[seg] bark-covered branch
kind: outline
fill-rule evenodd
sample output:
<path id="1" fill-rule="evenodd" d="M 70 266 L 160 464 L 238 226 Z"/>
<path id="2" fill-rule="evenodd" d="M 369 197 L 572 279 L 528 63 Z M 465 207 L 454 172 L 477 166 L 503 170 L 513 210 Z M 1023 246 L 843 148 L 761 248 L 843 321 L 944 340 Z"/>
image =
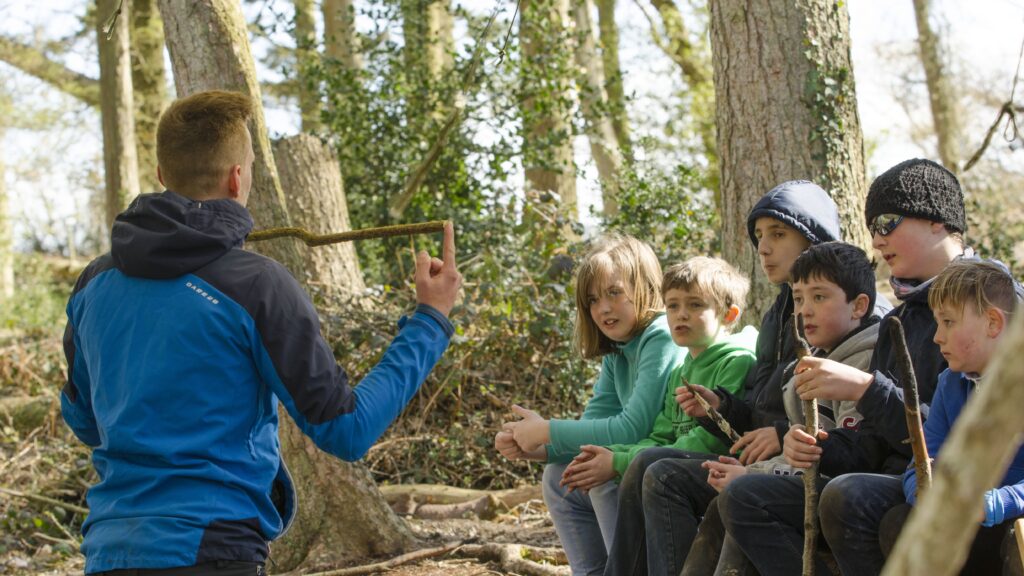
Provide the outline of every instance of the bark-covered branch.
<path id="1" fill-rule="evenodd" d="M 44 51 L 16 39 L 0 35 L 0 60 L 34 77 L 47 83 L 90 106 L 98 107 L 100 103 L 100 85 L 97 79 L 74 71 L 50 58 Z"/>

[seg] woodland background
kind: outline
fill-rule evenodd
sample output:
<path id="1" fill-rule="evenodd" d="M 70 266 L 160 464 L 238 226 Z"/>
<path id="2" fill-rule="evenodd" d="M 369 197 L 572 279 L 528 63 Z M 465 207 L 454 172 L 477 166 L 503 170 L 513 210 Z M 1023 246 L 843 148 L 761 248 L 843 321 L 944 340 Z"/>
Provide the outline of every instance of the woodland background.
<path id="1" fill-rule="evenodd" d="M 865 138 L 860 122 L 878 125 L 877 110 L 859 111 L 847 4 L 824 0 L 618 0 L 544 0 L 464 5 L 444 0 L 66 0 L 59 8 L 0 1 L 6 24 L 0 32 L 0 540 L 0 571 L 75 569 L 85 489 L 94 478 L 87 452 L 60 423 L 58 398 L 65 370 L 60 344 L 66 301 L 77 272 L 106 247 L 110 221 L 137 193 L 156 191 L 154 133 L 159 111 L 175 96 L 210 88 L 239 89 L 259 97 L 265 108 L 252 123 L 258 165 L 251 208 L 259 228 L 292 224 L 323 232 L 438 219 L 456 220 L 465 294 L 452 316 L 459 330 L 449 351 L 397 423 L 360 465 L 343 464 L 316 453 L 292 427 L 283 426 L 282 441 L 290 465 L 299 477 L 304 514 L 274 552 L 277 571 L 331 567 L 414 548 L 419 537 L 382 501 L 376 485 L 428 483 L 493 491 L 536 483 L 540 466 L 503 461 L 491 448 L 493 433 L 515 401 L 553 417 L 576 417 L 587 398 L 595 367 L 571 352 L 573 309 L 572 264 L 589 237 L 608 229 L 632 234 L 651 242 L 665 265 L 695 254 L 722 254 L 756 280 L 745 320 L 756 323 L 774 292 L 759 273 L 745 230 L 745 215 L 757 197 L 783 179 L 810 178 L 827 189 L 841 208 L 845 238 L 869 249 L 862 208 L 870 176 L 896 162 L 884 131 Z M 981 66 L 949 39 L 957 26 L 933 0 L 901 0 L 916 18 L 904 38 L 875 46 L 872 89 L 889 89 L 885 118 L 899 117 L 899 151 L 939 160 L 959 174 L 967 191 L 970 245 L 1010 264 L 1019 275 L 1024 254 L 1024 172 L 1015 120 L 1021 96 L 1013 67 Z M 285 263 L 310 290 L 338 359 L 356 378 L 373 365 L 394 332 L 395 318 L 412 307 L 412 248 L 436 248 L 436 238 L 417 237 L 308 249 L 288 239 L 253 246 Z M 976 4 L 1021 22 L 1024 4 L 1001 0 Z M 1003 40 L 1015 55 L 1024 27 Z M 343 522 L 325 511 L 346 509 Z"/>

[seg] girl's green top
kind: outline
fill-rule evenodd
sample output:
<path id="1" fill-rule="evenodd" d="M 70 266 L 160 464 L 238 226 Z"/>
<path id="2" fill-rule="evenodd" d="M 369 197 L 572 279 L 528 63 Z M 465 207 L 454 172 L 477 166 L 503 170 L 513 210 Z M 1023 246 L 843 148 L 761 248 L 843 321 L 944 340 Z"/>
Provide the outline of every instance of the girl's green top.
<path id="1" fill-rule="evenodd" d="M 650 447 L 670 447 L 691 452 L 711 454 L 726 454 L 729 446 L 698 423 L 696 419 L 686 415 L 675 401 L 675 389 L 683 384 L 684 380 L 710 389 L 723 388 L 734 394 L 740 394 L 748 371 L 754 365 L 757 330 L 752 327 L 748 327 L 738 333 L 724 336 L 695 358 L 687 354 L 683 363 L 672 371 L 664 397 L 663 408 L 656 418 L 650 435 L 636 443 L 623 443 L 607 446 L 613 453 L 613 466 L 619 477 L 623 475 L 635 456 L 641 451 Z"/>
<path id="2" fill-rule="evenodd" d="M 685 357 L 686 349 L 676 346 L 672 340 L 664 314 L 659 314 L 644 331 L 626 343 L 620 345 L 618 351 L 604 356 L 599 377 L 594 387 L 594 393 L 579 420 L 550 419 L 550 443 L 547 447 L 548 462 L 566 463 L 580 452 L 580 446 L 588 444 L 601 445 L 638 442 L 650 433 L 655 419 L 661 408 L 668 378 L 673 368 Z"/>

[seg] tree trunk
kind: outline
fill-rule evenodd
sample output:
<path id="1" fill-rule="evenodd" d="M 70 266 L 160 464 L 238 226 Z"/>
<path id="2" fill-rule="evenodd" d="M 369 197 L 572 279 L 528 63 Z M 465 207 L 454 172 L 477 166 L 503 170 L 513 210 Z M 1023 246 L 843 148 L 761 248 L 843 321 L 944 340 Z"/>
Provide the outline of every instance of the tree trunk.
<path id="1" fill-rule="evenodd" d="M 707 164 L 704 180 L 705 185 L 715 193 L 714 199 L 716 208 L 722 215 L 722 203 L 719 176 L 720 169 L 716 138 L 714 88 L 712 84 L 712 68 L 707 58 L 705 45 L 695 46 L 682 14 L 673 0 L 652 0 L 652 5 L 658 10 L 665 33 L 665 39 L 661 39 L 652 22 L 652 33 L 656 43 L 679 67 L 687 87 L 686 97 L 694 132 L 700 139 Z"/>
<path id="2" fill-rule="evenodd" d="M 256 158 L 254 168 L 253 189 L 248 205 L 258 229 L 290 225 L 285 196 L 279 181 L 264 118 L 260 90 L 250 49 L 246 26 L 239 4 L 231 0 L 159 0 L 178 96 L 183 97 L 199 91 L 217 89 L 238 91 L 252 96 L 257 109 L 249 124 Z M 303 256 L 297 243 L 286 241 L 273 241 L 259 247 L 260 251 L 286 266 L 296 277 L 303 278 Z"/>
<path id="3" fill-rule="evenodd" d="M 280 426 L 281 447 L 300 496 L 298 513 L 288 533 L 272 545 L 272 554 L 277 571 L 289 571 L 301 566 L 311 570 L 333 567 L 367 557 L 390 556 L 408 549 L 415 539 L 408 527 L 391 509 L 384 500 L 364 464 L 341 461 L 320 451 L 297 427 L 290 418 L 282 418 Z"/>
<path id="4" fill-rule="evenodd" d="M 155 192 L 163 189 L 157 178 L 156 137 L 156 127 L 167 97 L 164 57 L 164 41 L 163 25 L 154 0 L 130 0 L 130 30 L 132 85 L 133 90 L 135 130 L 138 154 L 140 189 L 145 192 Z"/>
<path id="5" fill-rule="evenodd" d="M 573 102 L 570 86 L 572 60 L 564 55 L 572 39 L 568 31 L 569 15 L 569 0 L 522 0 L 520 8 L 521 81 L 523 96 L 521 110 L 524 134 L 522 155 L 528 192 L 555 192 L 567 216 L 575 221 L 578 217 L 577 210 L 576 178 L 573 151 L 571 116 Z"/>
<path id="6" fill-rule="evenodd" d="M 105 200 L 106 224 L 109 230 L 115 218 L 139 192 L 138 164 L 135 138 L 134 115 L 134 101 L 132 91 L 128 15 L 123 12 L 115 21 L 111 37 L 107 39 L 104 23 L 118 8 L 118 0 L 98 0 L 97 40 L 99 55 L 101 95 L 101 108 L 106 195 Z"/>
<path id="7" fill-rule="evenodd" d="M 319 91 L 316 83 L 308 76 L 315 69 L 318 56 L 316 48 L 316 32 L 313 11 L 313 0 L 294 0 L 295 17 L 294 26 L 294 37 L 296 45 L 296 62 L 299 78 L 299 105 L 301 113 L 301 129 L 305 132 L 316 132 L 320 127 L 320 113 L 321 109 Z"/>
<path id="8" fill-rule="evenodd" d="M 615 19 L 615 10 L 616 0 L 598 0 L 597 5 L 599 17 L 599 32 L 602 61 L 605 78 L 605 87 L 608 99 L 610 116 L 620 147 L 624 152 L 626 156 L 630 156 L 631 142 L 631 136 L 624 93 L 619 55 L 619 44 L 618 29 Z"/>
<path id="9" fill-rule="evenodd" d="M 1024 364 L 1019 359 L 1020 350 L 1024 349 L 1024 315 L 1015 314 L 986 372 L 984 385 L 978 388 L 957 419 L 936 461 L 932 485 L 916 505 L 900 535 L 883 571 L 883 576 L 937 576 L 957 574 L 965 562 L 979 525 L 979 516 L 983 508 L 983 495 L 988 490 L 999 485 L 1024 436 L 1024 420 L 1020 416 L 1020 406 L 1024 404 Z"/>
<path id="10" fill-rule="evenodd" d="M 403 22 L 405 71 L 410 87 L 408 99 L 407 115 L 412 137 L 425 141 L 429 138 L 428 127 L 443 120 L 446 112 L 438 92 L 439 85 L 445 72 L 453 67 L 452 52 L 453 47 L 452 22 L 448 0 L 401 0 Z"/>
<path id="11" fill-rule="evenodd" d="M 807 179 L 816 182 L 829 193 L 838 206 L 843 237 L 848 242 L 871 249 L 862 217 L 866 191 L 862 134 L 857 113 L 854 79 L 850 58 L 849 21 L 845 4 L 827 0 L 770 0 L 752 3 L 735 0 L 718 0 L 711 3 L 711 30 L 718 139 L 721 169 L 723 255 L 752 279 L 750 319 L 759 319 L 777 293 L 760 272 L 758 261 L 746 231 L 746 216 L 753 205 L 767 190 L 788 179 Z"/>
<path id="12" fill-rule="evenodd" d="M 355 14 L 352 0 L 323 0 L 322 9 L 325 31 L 325 53 L 327 57 L 340 61 L 346 69 L 357 70 L 362 68 L 362 61 L 354 25 Z"/>
<path id="13" fill-rule="evenodd" d="M 608 114 L 609 106 L 605 86 L 605 75 L 602 62 L 597 56 L 591 18 L 593 7 L 590 0 L 574 0 L 574 11 L 577 39 L 575 55 L 577 64 L 580 70 L 579 78 L 582 85 L 579 90 L 582 110 L 592 155 L 597 166 L 602 192 L 604 216 L 609 217 L 617 215 L 619 207 L 618 201 L 619 179 L 622 166 L 622 152 L 613 123 L 613 117 Z"/>
<path id="14" fill-rule="evenodd" d="M 943 165 L 955 173 L 959 172 L 961 134 L 957 105 L 943 61 L 939 38 L 932 28 L 929 20 L 932 0 L 913 0 L 918 34 L 919 51 L 925 73 L 933 122 L 938 142 L 938 153 Z"/>
<path id="15" fill-rule="evenodd" d="M 0 302 L 12 298 L 14 294 L 13 251 L 13 227 L 10 215 L 10 210 L 5 182 L 5 169 L 3 149 L 3 134 L 2 127 L 0 127 Z M 0 102 L 5 95 L 0 93 Z"/>
<path id="16" fill-rule="evenodd" d="M 292 224 L 318 234 L 342 232 L 351 229 L 339 163 L 331 150 L 317 138 L 306 133 L 275 141 L 272 146 L 282 185 L 291 192 L 287 195 L 289 212 L 292 216 Z M 361 293 L 365 288 L 353 242 L 346 242 L 304 250 L 307 287 L 312 291 L 338 292 L 340 296 L 352 296 Z"/>

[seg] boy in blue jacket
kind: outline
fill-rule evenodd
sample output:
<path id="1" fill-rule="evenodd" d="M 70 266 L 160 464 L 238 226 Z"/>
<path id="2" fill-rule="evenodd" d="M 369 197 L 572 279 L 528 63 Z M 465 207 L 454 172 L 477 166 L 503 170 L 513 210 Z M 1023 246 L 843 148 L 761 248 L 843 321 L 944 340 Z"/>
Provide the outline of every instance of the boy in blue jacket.
<path id="1" fill-rule="evenodd" d="M 984 373 L 1019 301 L 1019 287 L 1002 265 L 988 261 L 965 261 L 952 262 L 936 280 L 929 294 L 929 303 L 938 325 L 934 338 L 950 367 L 938 377 L 938 384 L 924 428 L 929 455 L 938 454 L 956 419 L 977 387 L 984 385 Z M 979 504 L 980 529 L 973 543 L 963 574 L 1019 575 L 1024 573 L 1014 537 L 1010 530 L 1015 519 L 1024 515 L 1024 450 L 1019 450 L 1000 486 L 989 490 Z M 916 499 L 917 483 L 915 466 L 911 465 L 902 477 L 906 503 L 896 506 L 886 514 L 881 523 L 880 542 L 887 556 Z"/>
<path id="2" fill-rule="evenodd" d="M 86 574 L 170 571 L 177 575 L 261 575 L 270 541 L 285 532 L 297 508 L 295 492 L 281 456 L 277 430 L 279 400 L 303 432 L 322 449 L 344 460 L 358 460 L 399 414 L 444 352 L 454 329 L 447 318 L 462 281 L 454 262 L 454 234 L 451 225 L 445 226 L 443 262 L 421 251 L 416 260 L 417 311 L 399 322 L 399 331 L 379 362 L 354 389 L 320 333 L 318 317 L 306 293 L 282 265 L 241 247 L 254 222 L 245 207 L 252 184 L 254 155 L 249 127 L 254 105 L 249 97 L 234 92 L 208 91 L 177 100 L 162 114 L 157 131 L 158 176 L 167 191 L 140 196 L 114 221 L 110 252 L 94 260 L 79 277 L 67 306 L 68 323 L 63 340 L 69 375 L 61 395 L 63 417 L 78 438 L 90 447 L 99 482 L 86 495 L 90 511 L 82 527 Z"/>

